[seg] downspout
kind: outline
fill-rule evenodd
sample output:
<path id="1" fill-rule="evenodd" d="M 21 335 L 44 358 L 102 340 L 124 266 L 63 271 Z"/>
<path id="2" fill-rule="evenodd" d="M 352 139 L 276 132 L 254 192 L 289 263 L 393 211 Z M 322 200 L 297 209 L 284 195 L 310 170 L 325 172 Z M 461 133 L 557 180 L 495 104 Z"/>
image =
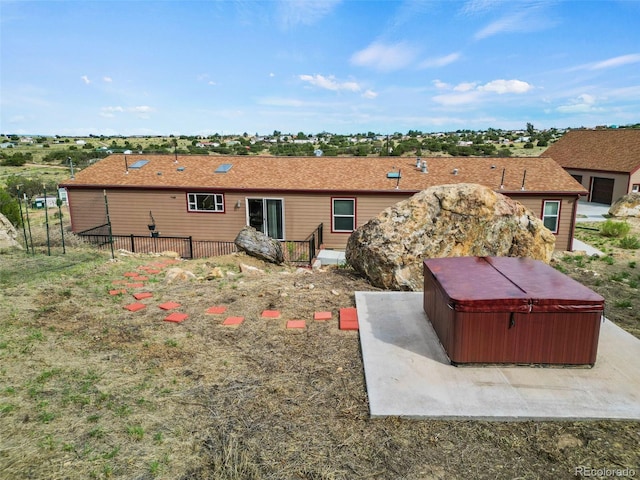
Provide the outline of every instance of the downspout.
<path id="1" fill-rule="evenodd" d="M 568 251 L 573 251 L 573 245 L 574 235 L 576 223 L 578 203 L 580 196 L 578 193 L 575 198 L 573 206 L 572 218 L 570 228 Z"/>

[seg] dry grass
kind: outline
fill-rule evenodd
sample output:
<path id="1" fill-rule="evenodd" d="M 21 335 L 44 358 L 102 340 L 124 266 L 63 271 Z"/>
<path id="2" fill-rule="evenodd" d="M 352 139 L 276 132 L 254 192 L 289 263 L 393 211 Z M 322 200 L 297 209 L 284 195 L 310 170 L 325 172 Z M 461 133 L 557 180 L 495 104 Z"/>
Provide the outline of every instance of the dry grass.
<path id="1" fill-rule="evenodd" d="M 354 306 L 354 291 L 373 288 L 346 268 L 305 274 L 292 268 L 270 266 L 242 254 L 178 264 L 196 275 L 196 280 L 166 283 L 164 273 L 152 275 L 143 290 L 153 293 L 144 310 L 133 313 L 121 308 L 134 300 L 130 294 L 109 296 L 113 280 L 123 280 L 123 274 L 166 258 L 118 255 L 116 260 L 82 246 L 50 256 L 3 252 L 0 259 L 0 478 L 75 479 L 97 478 L 238 479 L 337 479 L 574 478 L 574 466 L 637 469 L 640 464 L 640 425 L 636 422 L 524 422 L 424 421 L 370 418 L 357 332 L 338 331 L 337 321 L 313 322 L 313 311 L 330 310 L 336 316 L 340 307 Z M 167 313 L 156 306 L 165 301 L 177 301 L 189 318 L 180 325 L 161 321 Z M 254 277 L 238 273 L 240 261 L 260 267 L 268 273 Z M 246 321 L 237 328 L 220 326 L 225 315 L 243 315 Z M 294 332 L 284 329 L 286 319 L 306 319 L 306 329 Z M 229 307 L 224 316 L 205 315 L 204 310 L 219 303 Z M 270 321 L 259 316 L 263 309 L 280 309 L 283 318 Z M 215 266 L 233 274 L 221 279 L 204 279 Z M 615 302 L 617 292 L 629 293 L 618 287 L 607 293 L 607 302 Z M 557 260 L 567 271 L 577 267 L 574 260 Z M 627 309 L 610 309 L 613 321 Z M 598 260 L 603 276 L 611 265 Z M 625 328 L 632 327 L 633 317 L 623 317 Z M 620 258 L 619 266 L 627 268 L 630 260 Z"/>

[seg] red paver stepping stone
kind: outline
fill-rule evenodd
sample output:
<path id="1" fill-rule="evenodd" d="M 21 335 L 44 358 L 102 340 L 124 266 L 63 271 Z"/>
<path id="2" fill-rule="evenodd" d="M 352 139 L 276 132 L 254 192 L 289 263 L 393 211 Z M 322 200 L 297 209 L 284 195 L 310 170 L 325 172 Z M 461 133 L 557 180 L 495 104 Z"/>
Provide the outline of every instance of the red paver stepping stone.
<path id="1" fill-rule="evenodd" d="M 176 323 L 179 323 L 185 320 L 189 316 L 186 314 L 177 312 L 173 312 L 175 313 L 172 313 L 166 317 L 165 317 L 164 321 Z"/>
<path id="2" fill-rule="evenodd" d="M 131 288 L 140 288 L 144 286 L 144 284 L 142 283 L 126 283 L 125 286 Z"/>
<path id="3" fill-rule="evenodd" d="M 160 270 L 152 268 L 148 268 L 144 270 L 149 274 L 156 274 L 160 273 Z"/>
<path id="4" fill-rule="evenodd" d="M 136 280 L 141 281 L 147 281 L 148 279 L 148 277 L 146 276 L 139 276 L 135 278 Z"/>
<path id="5" fill-rule="evenodd" d="M 354 306 L 349 308 L 340 308 L 339 325 L 339 329 L 344 330 L 359 330 L 359 326 L 357 314 L 357 310 Z"/>
<path id="6" fill-rule="evenodd" d="M 133 312 L 135 312 L 143 309 L 146 308 L 146 305 L 141 303 L 133 303 L 123 307 L 123 308 Z"/>
<path id="7" fill-rule="evenodd" d="M 326 320 L 330 320 L 332 317 L 332 313 L 330 312 L 315 312 L 314 316 L 314 320 L 319 320 L 323 321 Z"/>
<path id="8" fill-rule="evenodd" d="M 275 310 L 265 310 L 261 313 L 262 318 L 267 318 L 278 319 L 281 317 L 281 313 L 279 311 Z"/>
<path id="9" fill-rule="evenodd" d="M 222 325 L 229 326 L 239 325 L 244 321 L 244 317 L 227 317 L 222 324 Z"/>
<path id="10" fill-rule="evenodd" d="M 115 289 L 109 291 L 109 294 L 114 296 L 116 295 L 128 293 L 126 289 Z"/>
<path id="11" fill-rule="evenodd" d="M 206 311 L 207 314 L 221 314 L 225 312 L 226 312 L 227 308 L 226 306 L 213 306 L 209 308 Z"/>
<path id="12" fill-rule="evenodd" d="M 287 320 L 286 328 L 289 329 L 300 329 L 305 328 L 305 321 L 303 320 L 289 320 L 288 322 Z"/>
<path id="13" fill-rule="evenodd" d="M 139 273 L 137 272 L 127 272 L 123 274 L 125 275 L 123 276 L 128 277 L 138 277 L 139 275 Z"/>
<path id="14" fill-rule="evenodd" d="M 141 293 L 137 293 L 133 294 L 133 297 L 138 300 L 147 299 L 145 298 L 150 298 L 154 295 L 152 293 L 148 292 L 139 292 Z"/>
<path id="15" fill-rule="evenodd" d="M 160 308 L 164 310 L 169 310 L 180 307 L 182 305 L 180 304 L 175 302 L 169 301 L 171 302 L 166 302 L 162 304 L 159 305 L 159 309 Z"/>

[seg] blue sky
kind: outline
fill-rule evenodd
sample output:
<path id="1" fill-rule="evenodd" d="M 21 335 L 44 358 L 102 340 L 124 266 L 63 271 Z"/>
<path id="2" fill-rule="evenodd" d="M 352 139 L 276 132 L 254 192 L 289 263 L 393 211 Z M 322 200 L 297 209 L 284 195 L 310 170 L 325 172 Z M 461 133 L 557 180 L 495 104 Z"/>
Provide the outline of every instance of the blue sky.
<path id="1" fill-rule="evenodd" d="M 494 128 L 517 129 L 531 121 L 538 129 L 640 123 L 640 1 L 519 1 L 515 0 L 425 1 L 277 1 L 0 1 L 0 133 L 53 135 L 197 135 L 246 133 L 271 134 L 275 129 L 284 133 L 390 133 L 417 130 L 428 132 Z"/>

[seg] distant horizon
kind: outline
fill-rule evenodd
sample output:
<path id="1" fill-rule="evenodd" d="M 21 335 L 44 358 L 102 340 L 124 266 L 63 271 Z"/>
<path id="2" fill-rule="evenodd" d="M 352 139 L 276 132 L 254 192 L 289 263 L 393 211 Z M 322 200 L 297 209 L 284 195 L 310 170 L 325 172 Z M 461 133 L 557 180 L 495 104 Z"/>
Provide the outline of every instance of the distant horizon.
<path id="1" fill-rule="evenodd" d="M 629 125 L 640 121 L 640 1 L 538 0 L 534 2 L 501 0 L 273 0 L 269 1 L 243 0 L 200 1 L 196 0 L 59 0 L 0 1 L 0 130 L 19 135 L 106 136 L 192 136 L 266 134 L 273 132 L 323 132 L 329 126 L 334 134 L 347 135 L 357 132 L 454 132 L 458 130 L 521 129 L 529 122 L 542 130 L 553 128 L 593 128 L 605 125 Z"/>
<path id="2" fill-rule="evenodd" d="M 206 138 L 217 135 L 227 137 L 242 137 L 246 134 L 251 137 L 255 136 L 262 137 L 266 137 L 273 136 L 274 130 L 269 133 L 249 132 L 244 131 L 241 133 L 225 133 L 215 132 L 207 134 L 188 134 L 184 133 L 158 134 L 133 134 L 129 135 L 125 134 L 66 134 L 18 133 L 4 133 L 0 132 L 0 136 L 11 137 L 9 136 L 32 137 L 72 137 L 77 138 L 126 137 L 199 137 Z M 527 132 L 526 124 L 524 127 L 509 129 L 501 129 L 493 127 L 488 127 L 484 129 L 476 129 L 460 128 L 456 130 L 448 131 L 443 130 L 433 131 L 422 131 L 418 129 L 410 129 L 405 132 L 396 131 L 392 133 L 386 132 L 372 132 L 377 136 L 390 136 L 398 134 L 406 136 L 409 131 L 419 131 L 422 135 L 443 134 L 451 134 L 459 132 L 485 132 L 492 130 L 507 132 Z M 589 130 L 606 129 L 611 129 L 640 128 L 640 122 L 623 125 L 598 125 L 591 127 L 582 126 L 578 127 L 559 127 L 539 128 L 534 125 L 536 131 L 563 130 L 572 130 L 585 129 Z M 318 132 L 305 132 L 301 130 L 293 132 L 280 132 L 280 136 L 295 136 L 301 132 L 307 135 L 318 136 L 324 134 L 347 136 L 367 135 L 370 132 L 360 132 L 338 133 L 330 131 L 325 129 Z"/>

